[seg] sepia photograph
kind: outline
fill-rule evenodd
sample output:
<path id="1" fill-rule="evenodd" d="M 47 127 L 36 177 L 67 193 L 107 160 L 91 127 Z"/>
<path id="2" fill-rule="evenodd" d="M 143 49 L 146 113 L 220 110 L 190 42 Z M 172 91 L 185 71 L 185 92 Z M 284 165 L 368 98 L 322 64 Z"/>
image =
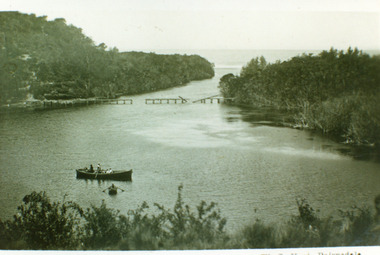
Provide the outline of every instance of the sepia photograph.
<path id="1" fill-rule="evenodd" d="M 108 0 L 1 0 L 0 8 L 0 254 L 26 253 L 89 254 L 95 253 L 142 254 L 368 255 L 380 254 L 380 0 Z"/>

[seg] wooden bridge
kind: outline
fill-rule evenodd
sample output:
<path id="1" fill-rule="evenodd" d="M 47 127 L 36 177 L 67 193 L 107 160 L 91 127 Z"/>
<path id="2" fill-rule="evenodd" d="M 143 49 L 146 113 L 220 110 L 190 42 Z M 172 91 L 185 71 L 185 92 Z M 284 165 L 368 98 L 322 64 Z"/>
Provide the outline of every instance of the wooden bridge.
<path id="1" fill-rule="evenodd" d="M 217 102 L 215 103 L 219 103 L 218 104 L 222 102 L 227 103 L 232 103 L 234 100 L 234 98 L 225 98 L 218 95 L 214 95 L 216 96 L 212 96 L 204 98 L 203 98 L 193 101 L 193 103 L 198 103 L 196 102 L 204 103 L 208 103 L 206 102 L 212 103 Z"/>
<path id="2" fill-rule="evenodd" d="M 133 100 L 131 99 L 96 99 L 101 101 L 99 102 L 102 103 L 117 104 L 121 103 L 122 104 L 133 104 Z"/>
<path id="3" fill-rule="evenodd" d="M 188 102 L 189 99 L 186 99 L 179 96 L 178 98 L 153 98 L 145 99 L 145 104 L 162 104 L 164 103 L 169 104 L 173 101 L 176 105 L 178 102 L 183 104 Z M 191 102 L 194 103 L 199 103 L 197 102 L 204 103 L 212 103 L 217 102 L 215 103 L 220 103 L 224 102 L 225 103 L 232 103 L 234 99 L 235 98 L 225 98 L 218 95 L 208 97 L 204 98 L 202 98 Z"/>
<path id="4" fill-rule="evenodd" d="M 59 108 L 63 107 L 76 106 L 83 105 L 104 104 L 133 104 L 133 100 L 131 99 L 101 99 L 95 98 L 97 99 L 85 99 L 65 100 L 46 100 L 42 101 L 42 106 L 45 108 L 59 107 Z"/>
<path id="5" fill-rule="evenodd" d="M 178 102 L 183 104 L 188 102 L 188 99 L 183 98 L 179 96 L 178 98 L 161 98 L 145 99 L 145 104 L 149 104 L 147 103 L 154 104 L 164 104 L 162 103 L 171 104 L 169 103 L 174 102 L 176 105 Z"/>
<path id="6" fill-rule="evenodd" d="M 133 104 L 133 99 L 110 99 L 93 98 L 89 99 L 84 99 L 62 100 L 47 100 L 36 102 L 34 106 L 45 108 L 59 108 L 79 106 L 83 105 L 106 104 L 120 104 L 129 105 Z M 178 103 L 182 104 L 189 103 L 189 99 L 186 99 L 180 96 L 177 98 L 149 98 L 145 99 L 145 104 L 168 104 L 172 103 L 176 104 Z M 232 98 L 225 98 L 218 95 L 207 97 L 192 101 L 192 103 L 224 103 L 230 103 L 235 100 Z"/>

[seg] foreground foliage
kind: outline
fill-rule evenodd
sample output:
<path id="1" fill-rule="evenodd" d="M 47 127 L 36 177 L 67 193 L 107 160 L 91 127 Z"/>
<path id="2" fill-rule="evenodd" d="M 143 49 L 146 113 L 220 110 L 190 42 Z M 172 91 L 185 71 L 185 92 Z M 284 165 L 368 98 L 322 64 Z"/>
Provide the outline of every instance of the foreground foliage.
<path id="1" fill-rule="evenodd" d="M 302 55 L 287 61 L 268 64 L 264 57 L 252 59 L 241 71 L 239 76 L 231 74 L 223 76 L 220 81 L 220 90 L 225 97 L 234 97 L 236 103 L 259 106 L 268 105 L 294 111 L 295 115 L 294 121 L 296 126 L 319 130 L 325 133 L 337 136 L 342 136 L 342 140 L 351 143 L 380 145 L 380 91 L 380 56 L 370 56 L 356 49 L 349 49 L 345 52 L 331 48 L 330 51 L 324 51 L 317 55 Z"/>
<path id="2" fill-rule="evenodd" d="M 71 25 L 67 25 L 63 18 L 47 21 L 47 16 L 37 17 L 33 14 L 29 15 L 16 12 L 0 12 L 0 104 L 16 102 L 22 100 L 31 95 L 36 99 L 62 99 L 100 97 L 112 98 L 117 96 L 154 91 L 181 85 L 193 80 L 207 79 L 214 76 L 213 66 L 205 59 L 197 55 L 158 55 L 153 53 L 131 52 L 119 52 L 117 48 L 108 49 L 104 43 L 97 45 L 88 37 L 83 34 L 81 29 Z"/>
<path id="3" fill-rule="evenodd" d="M 158 214 L 150 214 L 145 211 L 150 207 L 145 202 L 135 210 L 130 210 L 127 215 L 121 215 L 118 211 L 107 207 L 103 200 L 100 207 L 93 206 L 83 210 L 78 204 L 71 202 L 51 202 L 44 192 L 34 192 L 24 197 L 22 205 L 18 207 L 18 212 L 12 220 L 0 221 L 0 249 L 41 249 L 120 250 L 160 250 L 183 249 L 221 249 L 306 247 L 380 245 L 380 195 L 377 199 L 377 212 L 375 216 L 368 208 L 357 208 L 347 211 L 340 211 L 340 219 L 318 217 L 317 212 L 310 206 L 306 200 L 297 200 L 299 214 L 288 221 L 278 225 L 267 225 L 258 220 L 253 224 L 246 227 L 234 234 L 228 234 L 224 229 L 227 220 L 222 217 L 215 203 L 208 204 L 202 200 L 195 213 L 182 200 L 182 186 L 179 186 L 177 200 L 172 211 L 155 203 Z"/>

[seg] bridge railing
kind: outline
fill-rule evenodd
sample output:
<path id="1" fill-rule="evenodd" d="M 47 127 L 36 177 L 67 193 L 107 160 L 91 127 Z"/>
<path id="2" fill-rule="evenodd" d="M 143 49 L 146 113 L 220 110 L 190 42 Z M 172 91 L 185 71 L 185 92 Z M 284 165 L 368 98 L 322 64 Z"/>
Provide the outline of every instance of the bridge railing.
<path id="1" fill-rule="evenodd" d="M 199 99 L 192 102 L 195 103 L 199 102 L 202 103 L 207 103 L 207 102 L 211 103 L 218 102 L 216 103 L 221 103 L 223 102 L 228 103 L 233 102 L 234 98 L 226 98 L 216 95 L 218 96 L 212 96 L 204 98 Z"/>
<path id="2" fill-rule="evenodd" d="M 188 101 L 189 100 L 181 97 L 179 98 L 151 98 L 145 99 L 145 104 L 164 104 L 162 103 L 170 104 L 172 102 L 176 103 L 174 104 L 181 103 L 187 103 Z"/>
<path id="3" fill-rule="evenodd" d="M 81 105 L 102 104 L 133 104 L 133 99 L 109 99 L 94 98 L 90 99 L 85 99 L 63 100 L 45 100 L 40 102 L 41 106 L 45 108 L 60 107 L 77 106 Z M 168 104 L 172 103 L 176 104 L 180 103 L 181 104 L 189 103 L 191 99 L 187 99 L 179 96 L 178 98 L 149 98 L 145 99 L 145 104 Z M 234 98 L 226 98 L 216 95 L 217 96 L 212 96 L 199 99 L 192 101 L 192 103 L 224 103 L 230 103 L 234 101 Z"/>

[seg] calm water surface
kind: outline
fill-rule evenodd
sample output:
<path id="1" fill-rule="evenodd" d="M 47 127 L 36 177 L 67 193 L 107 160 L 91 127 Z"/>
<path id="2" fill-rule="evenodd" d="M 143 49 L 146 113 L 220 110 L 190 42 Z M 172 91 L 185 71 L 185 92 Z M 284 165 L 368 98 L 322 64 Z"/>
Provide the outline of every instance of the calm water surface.
<path id="1" fill-rule="evenodd" d="M 193 82 L 187 86 L 133 97 L 134 105 L 102 105 L 22 113 L 2 114 L 0 124 L 0 219 L 8 219 L 14 214 L 24 195 L 34 191 L 46 191 L 50 198 L 62 200 L 65 194 L 67 199 L 75 201 L 84 207 L 99 205 L 104 199 L 109 207 L 118 209 L 126 214 L 129 209 L 136 209 L 144 200 L 151 206 L 156 202 L 172 209 L 177 196 L 177 189 L 180 184 L 184 185 L 183 195 L 185 202 L 195 208 L 201 201 L 216 202 L 228 221 L 227 228 L 232 231 L 258 219 L 268 222 L 279 221 L 297 213 L 295 198 L 306 198 L 314 208 L 321 209 L 322 214 L 336 214 L 338 209 L 348 209 L 353 205 L 371 205 L 375 195 L 380 194 L 380 164 L 367 160 L 355 160 L 342 152 L 350 148 L 309 132 L 281 127 L 276 124 L 286 121 L 287 117 L 277 112 L 241 108 L 223 105 L 194 103 L 182 104 L 145 105 L 144 98 L 181 96 L 193 100 L 218 94 L 217 84 L 221 76 L 229 72 L 238 73 L 237 68 L 217 68 L 215 79 Z M 92 164 L 102 163 L 103 168 L 122 169 L 134 169 L 133 182 L 107 181 L 103 182 L 79 180 L 75 178 L 75 168 L 88 166 Z M 101 192 L 112 183 L 126 190 L 113 197 Z"/>

